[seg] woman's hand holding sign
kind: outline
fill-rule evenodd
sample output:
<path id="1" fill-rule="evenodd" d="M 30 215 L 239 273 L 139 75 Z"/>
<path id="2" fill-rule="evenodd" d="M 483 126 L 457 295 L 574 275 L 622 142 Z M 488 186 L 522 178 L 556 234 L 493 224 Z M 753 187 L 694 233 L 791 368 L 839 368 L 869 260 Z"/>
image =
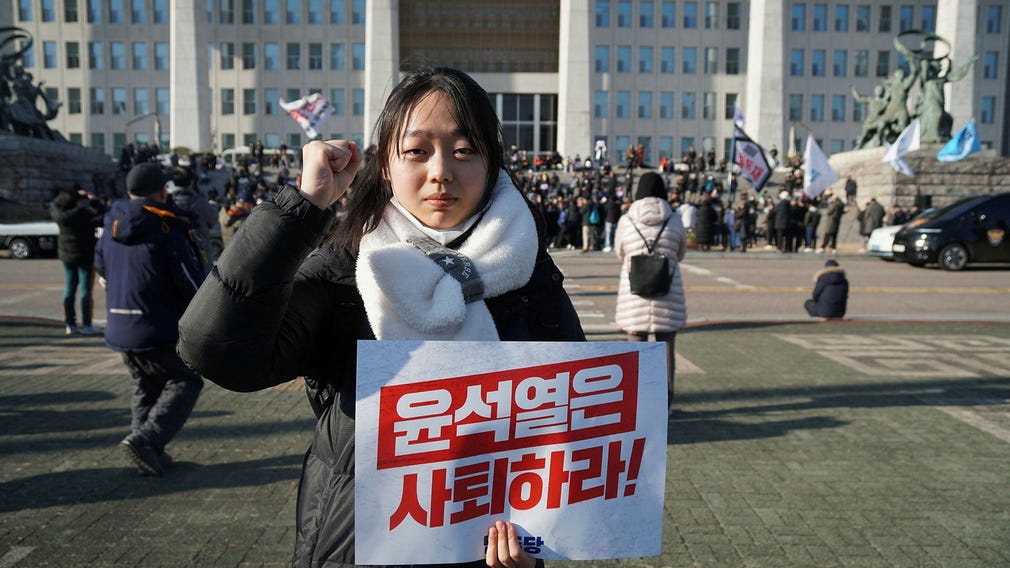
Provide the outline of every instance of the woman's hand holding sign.
<path id="1" fill-rule="evenodd" d="M 514 525 L 501 521 L 496 521 L 494 525 L 489 528 L 488 535 L 488 543 L 486 555 L 486 564 L 492 568 L 535 568 L 536 560 L 525 553 L 520 546 Z"/>

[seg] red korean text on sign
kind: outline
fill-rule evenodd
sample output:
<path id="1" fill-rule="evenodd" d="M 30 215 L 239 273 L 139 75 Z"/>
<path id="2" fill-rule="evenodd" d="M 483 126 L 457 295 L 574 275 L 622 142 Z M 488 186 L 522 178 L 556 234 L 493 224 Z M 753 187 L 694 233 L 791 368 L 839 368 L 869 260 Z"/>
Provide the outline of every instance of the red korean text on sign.
<path id="1" fill-rule="evenodd" d="M 497 372 L 382 387 L 380 391 L 377 468 L 382 469 L 443 461 L 549 444 L 583 440 L 634 431 L 636 427 L 638 389 L 638 351 Z"/>
<path id="2" fill-rule="evenodd" d="M 553 509 L 597 499 L 608 500 L 634 496 L 646 442 L 643 437 L 629 442 L 616 440 L 572 451 L 546 450 L 531 451 L 513 459 L 503 457 L 450 468 L 438 468 L 428 473 L 408 473 L 403 476 L 399 504 L 389 517 L 389 531 L 393 530 L 409 519 L 420 526 L 439 527 L 461 523 L 478 517 L 503 514 L 507 507 L 514 510 L 529 510 L 535 508 Z"/>

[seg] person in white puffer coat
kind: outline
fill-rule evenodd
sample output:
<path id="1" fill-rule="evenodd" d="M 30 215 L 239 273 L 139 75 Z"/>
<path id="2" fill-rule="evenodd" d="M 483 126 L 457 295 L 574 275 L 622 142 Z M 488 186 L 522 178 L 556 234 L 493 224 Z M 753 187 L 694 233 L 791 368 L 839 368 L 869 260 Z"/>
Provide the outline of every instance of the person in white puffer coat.
<path id="1" fill-rule="evenodd" d="M 622 262 L 616 309 L 616 324 L 628 337 L 629 341 L 648 341 L 651 334 L 656 340 L 665 342 L 667 347 L 668 375 L 668 404 L 673 414 L 675 362 L 674 350 L 676 333 L 686 324 L 686 303 L 679 265 L 686 253 L 686 232 L 679 215 L 675 214 L 668 202 L 666 186 L 661 176 L 652 171 L 641 175 L 634 200 L 626 214 L 620 218 L 616 230 L 614 248 L 617 256 Z M 659 235 L 653 251 L 667 256 L 671 267 L 671 282 L 667 295 L 656 297 L 643 297 L 631 293 L 629 275 L 632 256 L 649 253 L 643 237 L 652 241 Z"/>

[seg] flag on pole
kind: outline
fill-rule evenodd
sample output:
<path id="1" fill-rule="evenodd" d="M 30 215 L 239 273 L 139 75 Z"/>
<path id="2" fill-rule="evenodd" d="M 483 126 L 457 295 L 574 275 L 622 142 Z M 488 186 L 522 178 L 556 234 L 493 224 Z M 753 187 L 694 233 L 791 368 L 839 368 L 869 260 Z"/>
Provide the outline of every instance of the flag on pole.
<path id="1" fill-rule="evenodd" d="M 902 157 L 906 153 L 920 149 L 920 128 L 918 118 L 915 118 L 901 133 L 895 141 L 894 144 L 887 147 L 887 151 L 881 161 L 888 164 L 897 171 L 902 174 L 914 177 L 914 173 Z"/>
<path id="2" fill-rule="evenodd" d="M 733 162 L 740 166 L 741 173 L 749 180 L 756 191 L 760 191 L 771 175 L 771 168 L 760 145 L 750 139 L 739 126 L 735 126 L 733 143 L 734 147 Z"/>
<path id="3" fill-rule="evenodd" d="M 815 140 L 812 133 L 808 133 L 804 155 L 804 193 L 812 199 L 818 196 L 839 179 L 837 174 L 830 165 L 827 158 Z"/>
<path id="4" fill-rule="evenodd" d="M 960 160 L 972 154 L 980 152 L 981 148 L 974 120 L 972 119 L 941 149 L 937 155 L 937 159 L 942 162 L 951 162 Z"/>
<path id="5" fill-rule="evenodd" d="M 734 103 L 734 114 L 733 119 L 736 126 L 743 128 L 745 124 L 745 118 L 738 104 Z"/>
<path id="6" fill-rule="evenodd" d="M 334 111 L 332 104 L 321 93 L 313 93 L 308 96 L 287 103 L 282 97 L 279 102 L 281 107 L 301 126 L 310 139 L 320 136 L 318 130 L 326 120 Z"/>

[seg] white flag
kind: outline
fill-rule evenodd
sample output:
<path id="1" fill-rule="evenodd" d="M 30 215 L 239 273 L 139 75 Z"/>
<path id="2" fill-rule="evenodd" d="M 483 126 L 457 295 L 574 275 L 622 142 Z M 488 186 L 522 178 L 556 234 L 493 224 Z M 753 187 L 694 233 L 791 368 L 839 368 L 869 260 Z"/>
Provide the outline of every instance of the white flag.
<path id="1" fill-rule="evenodd" d="M 887 151 L 881 161 L 890 165 L 898 172 L 909 176 L 914 176 L 914 173 L 902 157 L 906 153 L 920 149 L 920 130 L 918 118 L 915 118 L 901 133 L 895 141 L 893 145 L 886 146 Z"/>
<path id="2" fill-rule="evenodd" d="M 307 96 L 287 103 L 282 97 L 279 102 L 281 107 L 301 126 L 310 139 L 320 136 L 318 130 L 330 115 L 334 112 L 334 108 L 326 98 L 321 93 L 313 93 Z"/>
<path id="3" fill-rule="evenodd" d="M 819 195 L 839 179 L 838 175 L 831 167 L 827 158 L 815 140 L 812 134 L 808 134 L 804 156 L 804 193 L 811 199 Z"/>

